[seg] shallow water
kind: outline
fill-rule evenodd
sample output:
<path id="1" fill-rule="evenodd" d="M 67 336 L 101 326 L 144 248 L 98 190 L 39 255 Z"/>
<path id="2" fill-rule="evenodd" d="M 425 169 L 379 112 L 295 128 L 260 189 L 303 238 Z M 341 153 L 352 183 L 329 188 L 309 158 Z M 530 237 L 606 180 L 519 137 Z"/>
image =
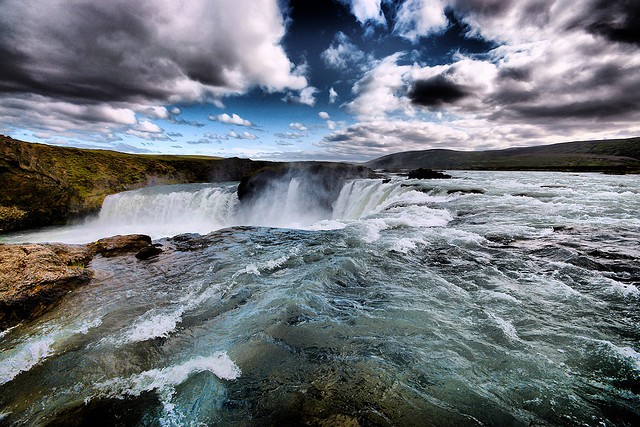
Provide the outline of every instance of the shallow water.
<path id="1" fill-rule="evenodd" d="M 166 249 L 158 258 L 141 262 L 132 257 L 93 260 L 95 279 L 40 319 L 3 332 L 0 341 L 0 425 L 262 425 L 347 423 L 356 421 L 363 425 L 633 425 L 640 423 L 640 183 L 636 177 L 588 174 L 455 172 L 453 181 L 359 180 L 346 184 L 332 212 L 308 211 L 308 195 L 296 194 L 296 182 L 283 186 L 268 207 L 262 200 L 255 208 L 239 207 L 231 184 L 164 187 L 110 196 L 100 217 L 82 225 L 4 237 L 15 240 L 93 240 L 126 225 L 126 232 L 147 232 L 157 239 L 189 231 L 212 234 L 159 239 Z"/>

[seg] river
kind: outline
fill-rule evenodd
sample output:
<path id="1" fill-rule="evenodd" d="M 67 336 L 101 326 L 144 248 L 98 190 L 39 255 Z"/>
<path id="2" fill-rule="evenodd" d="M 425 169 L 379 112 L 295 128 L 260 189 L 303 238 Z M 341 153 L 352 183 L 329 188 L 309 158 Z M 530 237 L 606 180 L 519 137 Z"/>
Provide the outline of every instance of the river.
<path id="1" fill-rule="evenodd" d="M 330 211 L 313 205 L 313 194 L 301 191 L 297 179 L 281 183 L 250 206 L 242 206 L 235 194 L 236 182 L 155 187 L 108 196 L 99 215 L 78 224 L 2 236 L 3 242 L 54 241 L 81 243 L 116 234 L 146 233 L 164 246 L 163 254 L 144 262 L 131 257 L 95 258 L 90 265 L 96 277 L 44 316 L 0 333 L 0 425 L 132 425 L 157 426 L 246 425 L 620 425 L 640 425 L 640 181 L 636 176 L 519 172 L 452 172 L 452 180 L 357 180 L 346 183 Z"/>

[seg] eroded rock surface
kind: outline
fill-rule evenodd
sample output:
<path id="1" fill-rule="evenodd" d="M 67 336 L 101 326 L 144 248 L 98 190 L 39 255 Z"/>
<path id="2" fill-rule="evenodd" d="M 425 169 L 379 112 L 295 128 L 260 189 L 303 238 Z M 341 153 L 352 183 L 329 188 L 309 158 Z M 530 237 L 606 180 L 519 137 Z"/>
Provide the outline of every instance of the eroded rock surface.
<path id="1" fill-rule="evenodd" d="M 91 281 L 92 273 L 88 265 L 97 254 L 107 257 L 138 253 L 142 250 L 153 250 L 159 253 L 157 248 L 152 245 L 151 238 L 145 235 L 125 235 L 106 238 L 86 245 L 74 245 L 55 243 L 29 244 L 0 244 L 0 331 L 25 320 L 35 318 L 56 304 L 70 291 Z"/>

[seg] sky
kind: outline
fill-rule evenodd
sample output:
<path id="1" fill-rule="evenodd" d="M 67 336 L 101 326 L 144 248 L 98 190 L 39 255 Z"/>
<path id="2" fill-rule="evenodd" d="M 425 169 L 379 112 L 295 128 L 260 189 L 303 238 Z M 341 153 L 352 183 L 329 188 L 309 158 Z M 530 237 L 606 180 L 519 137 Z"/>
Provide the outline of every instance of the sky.
<path id="1" fill-rule="evenodd" d="M 640 136 L 640 3 L 636 0 L 138 0 L 0 0 L 0 133 L 31 142 L 138 153 L 192 154 L 274 160 L 330 160 L 360 162 L 401 151 L 432 149 L 483 150 L 581 140 Z"/>

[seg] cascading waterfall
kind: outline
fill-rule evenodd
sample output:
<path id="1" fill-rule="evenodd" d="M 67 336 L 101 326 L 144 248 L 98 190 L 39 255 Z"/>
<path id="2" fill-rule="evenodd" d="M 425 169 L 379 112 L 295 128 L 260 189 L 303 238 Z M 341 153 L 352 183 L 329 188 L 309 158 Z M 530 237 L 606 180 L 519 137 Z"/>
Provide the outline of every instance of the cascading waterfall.
<path id="1" fill-rule="evenodd" d="M 407 208 L 396 216 L 421 216 L 423 225 L 429 226 L 429 218 L 435 219 L 433 225 L 441 225 L 443 218 L 449 218 L 446 211 L 427 208 L 446 199 L 435 190 L 428 194 L 400 181 L 385 183 L 381 180 L 357 180 L 345 183 L 331 211 L 318 205 L 310 188 L 302 185 L 299 178 L 273 182 L 270 188 L 249 204 L 241 205 L 236 194 L 236 184 L 192 184 L 150 187 L 107 196 L 97 218 L 90 219 L 74 226 L 47 229 L 39 232 L 9 236 L 8 241 L 58 241 L 68 243 L 85 243 L 104 237 L 120 234 L 146 234 L 155 239 L 186 233 L 205 234 L 215 230 L 237 225 L 278 227 L 304 229 L 322 229 L 342 228 L 351 222 L 381 213 L 396 206 Z"/>

